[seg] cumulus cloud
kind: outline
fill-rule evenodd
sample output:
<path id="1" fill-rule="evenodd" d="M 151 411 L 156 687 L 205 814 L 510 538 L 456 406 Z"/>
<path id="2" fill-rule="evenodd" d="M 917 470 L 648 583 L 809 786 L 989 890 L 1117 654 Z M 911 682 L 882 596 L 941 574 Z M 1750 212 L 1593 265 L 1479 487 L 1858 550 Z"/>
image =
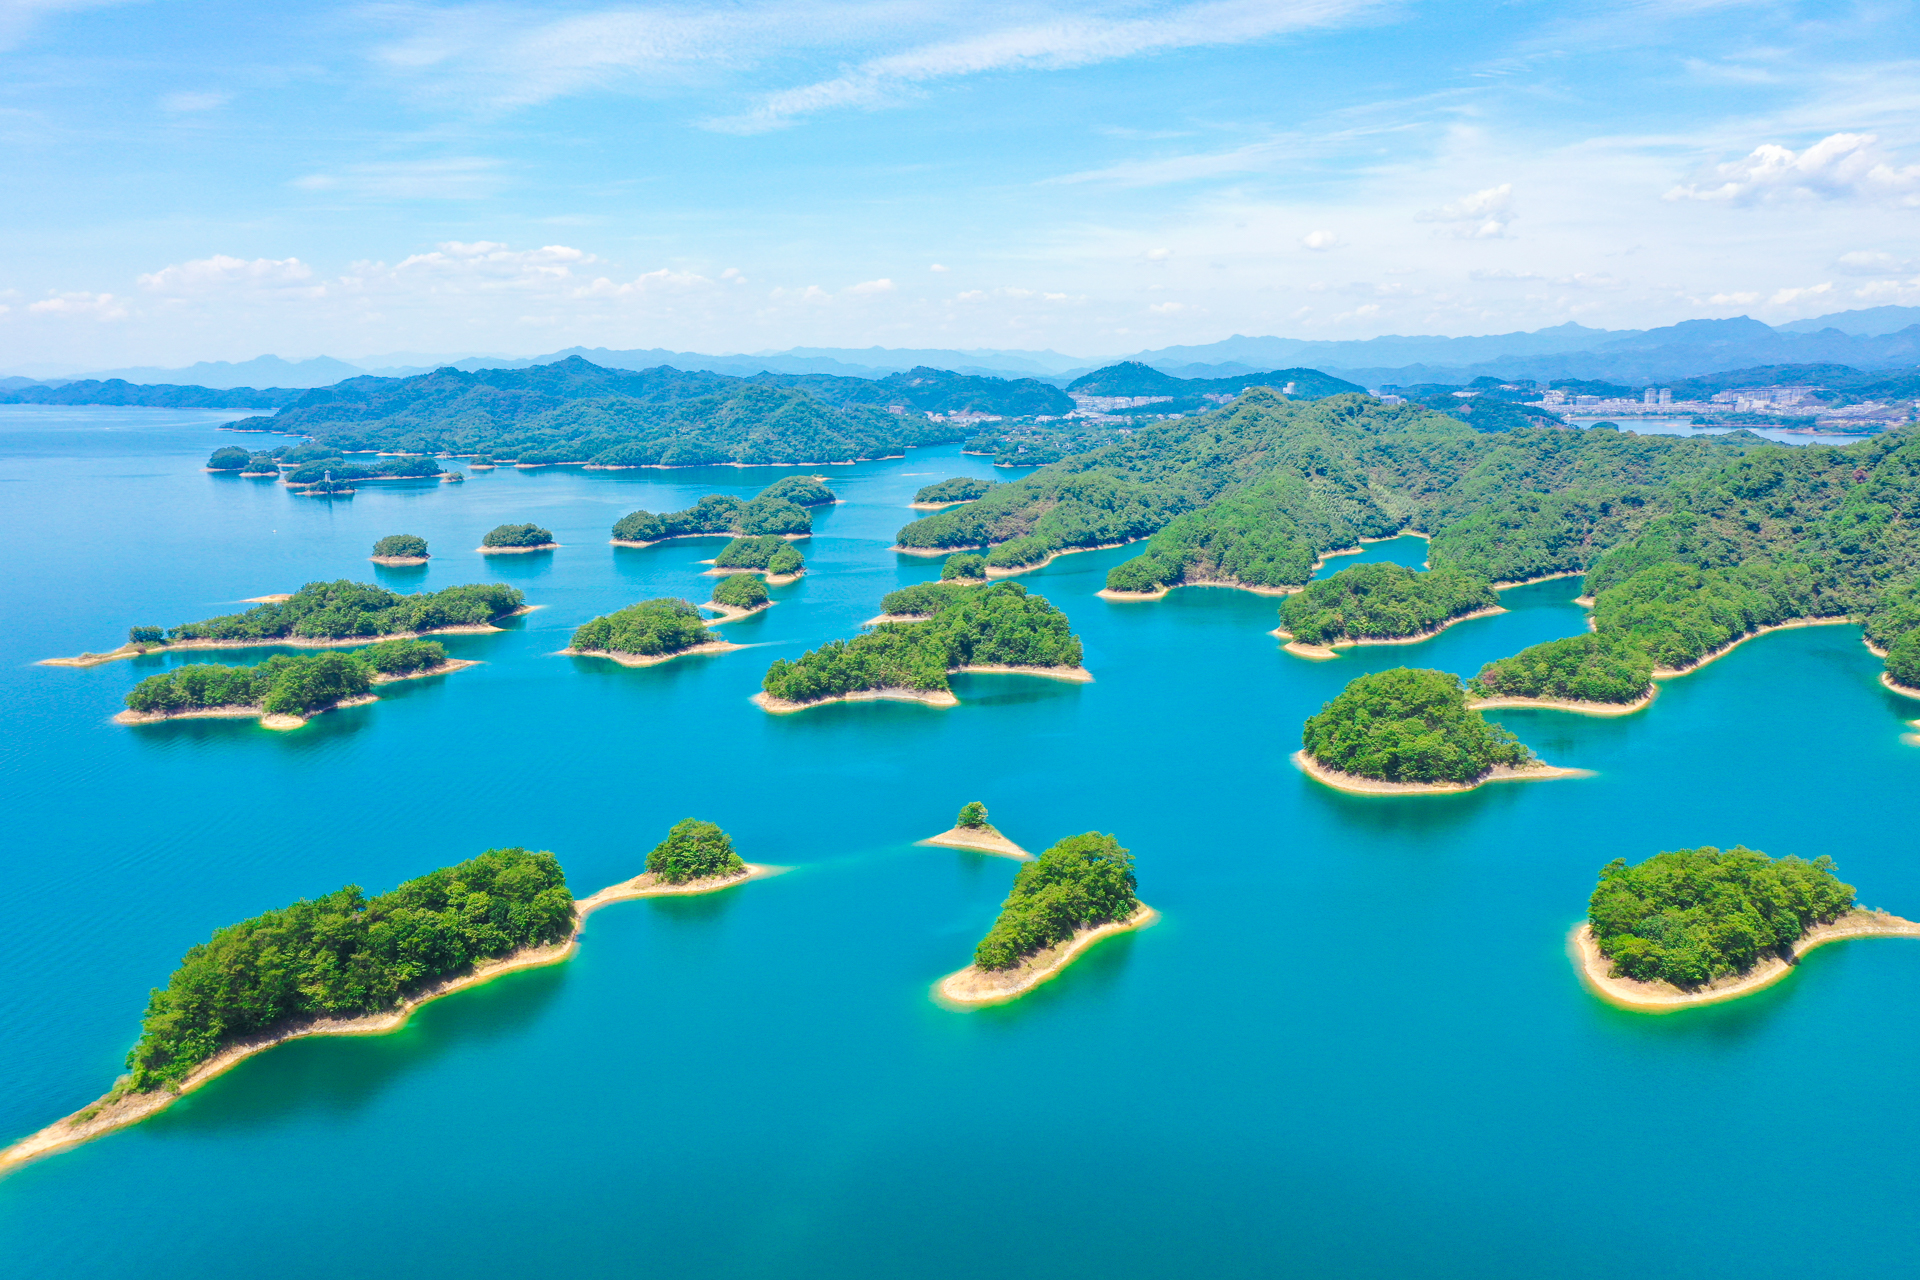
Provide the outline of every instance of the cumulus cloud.
<path id="1" fill-rule="evenodd" d="M 620 283 L 601 277 L 573 291 L 574 298 L 603 297 L 619 298 L 666 293 L 683 293 L 717 286 L 714 280 L 694 272 L 677 272 L 664 268 L 641 274 L 631 281 Z"/>
<path id="2" fill-rule="evenodd" d="M 29 304 L 28 313 L 68 318 L 89 318 L 104 321 L 125 319 L 129 313 L 123 302 L 110 293 L 79 292 L 51 293 L 48 298 Z"/>
<path id="3" fill-rule="evenodd" d="M 1338 234 L 1330 230 L 1313 230 L 1302 237 L 1300 243 L 1305 249 L 1316 252 L 1324 252 L 1343 246 L 1345 243 Z"/>
<path id="4" fill-rule="evenodd" d="M 1793 199 L 1857 200 L 1887 203 L 1905 207 L 1920 207 L 1920 165 L 1897 166 L 1881 156 L 1874 134 L 1835 133 L 1797 152 L 1780 144 L 1762 144 L 1743 159 L 1712 166 L 1695 182 L 1677 185 L 1665 194 L 1667 200 L 1719 201 L 1737 204 L 1751 204 Z"/>
<path id="5" fill-rule="evenodd" d="M 1768 299 L 1768 304 L 1772 306 L 1783 306 L 1804 298 L 1813 298 L 1832 292 L 1833 286 L 1829 281 L 1810 286 L 1781 288 Z"/>
<path id="6" fill-rule="evenodd" d="M 890 293 L 894 291 L 896 287 L 892 280 L 885 278 L 855 284 L 845 291 L 854 295 L 870 295 Z"/>
<path id="7" fill-rule="evenodd" d="M 1491 239 L 1506 238 L 1510 224 L 1516 216 L 1512 206 L 1513 186 L 1509 183 L 1482 190 L 1435 209 L 1422 210 L 1415 215 L 1415 221 L 1456 224 L 1453 235 L 1466 239 Z"/>
<path id="8" fill-rule="evenodd" d="M 297 258 L 244 260 L 222 255 L 172 265 L 136 277 L 141 289 L 169 295 L 201 294 L 238 289 L 262 290 L 311 297 L 324 296 L 325 285 L 314 282 L 312 269 Z"/>
<path id="9" fill-rule="evenodd" d="M 530 250 L 514 250 L 505 243 L 485 241 L 468 242 L 450 241 L 439 244 L 433 252 L 408 256 L 390 268 L 383 263 L 356 263 L 353 270 L 356 277 L 435 277 L 445 281 L 465 281 L 495 285 L 572 280 L 574 268 L 600 262 L 596 256 L 570 246 L 552 245 Z"/>

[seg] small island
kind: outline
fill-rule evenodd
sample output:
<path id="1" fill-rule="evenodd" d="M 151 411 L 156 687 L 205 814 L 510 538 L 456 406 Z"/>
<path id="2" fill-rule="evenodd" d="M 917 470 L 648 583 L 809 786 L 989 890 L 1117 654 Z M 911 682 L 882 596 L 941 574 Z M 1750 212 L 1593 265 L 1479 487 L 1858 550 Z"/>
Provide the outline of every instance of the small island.
<path id="1" fill-rule="evenodd" d="M 835 504 L 839 500 L 819 477 L 793 475 L 765 488 L 749 502 L 724 494 L 706 495 L 693 507 L 681 511 L 656 514 L 641 509 L 627 515 L 613 525 L 611 540 L 615 546 L 644 547 L 670 538 L 722 536 L 751 537 L 767 536 L 800 537 L 810 533 L 812 525 L 811 507 Z"/>
<path id="2" fill-rule="evenodd" d="M 734 574 L 724 578 L 715 587 L 712 598 L 705 607 L 721 612 L 723 616 L 708 625 L 716 625 L 755 614 L 769 607 L 772 602 L 766 586 L 759 578 L 749 574 Z"/>
<path id="3" fill-rule="evenodd" d="M 709 893 L 777 873 L 780 868 L 746 863 L 735 852 L 730 836 L 714 823 L 688 818 L 673 825 L 667 837 L 648 854 L 643 874 L 601 891 L 591 900 L 596 905 L 638 897 Z"/>
<path id="4" fill-rule="evenodd" d="M 1602 869 L 1586 920 L 1570 938 L 1576 965 L 1586 986 L 1608 1002 L 1642 1011 L 1665 1011 L 1734 999 L 1762 989 L 1784 978 L 1807 952 L 1826 943 L 1857 937 L 1920 936 L 1920 923 L 1857 907 L 1854 887 L 1839 881 L 1829 856 L 1807 861 L 1791 855 L 1775 858 L 1739 845 L 1727 850 L 1706 846 L 1659 853 L 1634 866 L 1618 858 Z"/>
<path id="5" fill-rule="evenodd" d="M 1025 861 L 1033 856 L 999 832 L 988 820 L 988 809 L 980 802 L 974 800 L 961 808 L 953 828 L 940 834 L 918 842 L 923 845 L 959 848 Z"/>
<path id="6" fill-rule="evenodd" d="M 473 661 L 448 659 L 444 646 L 432 641 L 392 640 L 350 652 L 273 656 L 254 666 L 189 664 L 145 678 L 125 696 L 126 710 L 113 717 L 117 724 L 133 725 L 188 718 L 258 718 L 265 728 L 280 730 L 300 728 L 312 716 L 331 709 L 375 702 L 369 690 L 375 685 L 448 673 L 479 664 Z"/>
<path id="7" fill-rule="evenodd" d="M 160 650 L 244 648 L 262 646 L 338 647 L 434 634 L 473 634 L 499 631 L 498 621 L 530 611 L 519 589 L 496 583 L 466 584 L 410 595 L 344 580 L 307 583 L 298 592 L 271 600 L 241 614 L 225 615 L 164 630 L 157 627 L 130 627 L 128 643 L 112 652 L 42 660 L 42 665 L 87 667 Z"/>
<path id="8" fill-rule="evenodd" d="M 225 446 L 213 451 L 204 468 L 211 472 L 222 472 L 237 473 L 244 470 L 253 457 L 252 452 L 246 448 L 235 446 Z"/>
<path id="9" fill-rule="evenodd" d="M 718 575 L 752 573 L 764 574 L 769 585 L 784 585 L 797 580 L 804 572 L 803 557 L 790 541 L 779 535 L 761 535 L 752 537 L 736 537 L 714 558 L 711 573 Z"/>
<path id="10" fill-rule="evenodd" d="M 993 482 L 966 477 L 955 477 L 921 488 L 909 505 L 912 509 L 931 511 L 977 500 L 985 496 L 993 486 Z"/>
<path id="11" fill-rule="evenodd" d="M 1478 575 L 1446 568 L 1420 572 L 1391 562 L 1353 566 L 1307 586 L 1280 604 L 1278 636 L 1287 640 L 1286 651 L 1307 658 L 1331 658 L 1338 647 L 1364 644 L 1411 643 L 1431 638 L 1455 623 L 1504 612 L 1490 583 Z"/>
<path id="12" fill-rule="evenodd" d="M 1488 663 L 1469 684 L 1476 709 L 1539 707 L 1597 715 L 1624 715 L 1649 706 L 1655 696 L 1653 661 L 1644 648 L 1628 637 L 1588 633 L 1539 644 L 1510 657 Z"/>
<path id="13" fill-rule="evenodd" d="M 375 543 L 370 558 L 373 563 L 391 567 L 408 567 L 426 564 L 430 558 L 427 540 L 414 535 L 400 534 L 383 537 Z"/>
<path id="14" fill-rule="evenodd" d="M 1048 601 L 1009 581 L 976 588 L 922 584 L 906 593 L 930 592 L 925 621 L 884 622 L 850 641 L 834 641 L 795 660 L 775 660 L 753 702 L 772 713 L 783 714 L 836 701 L 903 700 L 944 707 L 958 705 L 947 677 L 963 672 L 1033 675 L 1075 682 L 1090 682 L 1093 676 L 1081 666 L 1083 648 L 1064 615 Z M 888 595 L 882 607 L 894 607 L 904 592 Z"/>
<path id="15" fill-rule="evenodd" d="M 478 551 L 482 554 L 516 554 L 551 550 L 559 547 L 550 531 L 535 524 L 504 524 L 497 526 L 486 534 Z"/>
<path id="16" fill-rule="evenodd" d="M 981 554 L 964 552 L 949 556 L 942 566 L 941 581 L 971 584 L 983 583 L 988 580 L 986 558 Z"/>
<path id="17" fill-rule="evenodd" d="M 1061 840 L 1021 868 L 993 927 L 977 946 L 973 964 L 942 979 L 934 988 L 937 999 L 955 1006 L 971 1006 L 1001 1002 L 1018 997 L 1061 972 L 1074 959 L 1100 939 L 1154 923 L 1158 914 L 1138 901 L 1132 856 L 1113 836 L 1090 832 Z"/>
<path id="18" fill-rule="evenodd" d="M 587 916 L 610 903 L 643 897 L 709 892 L 775 873 L 779 869 L 738 862 L 724 834 L 710 824 L 697 823 L 677 848 L 694 847 L 686 854 L 660 852 L 675 845 L 675 834 L 649 857 L 649 871 L 576 902 L 552 853 L 505 847 L 419 877 L 371 899 L 355 885 L 214 931 L 211 941 L 191 948 L 165 988 L 151 993 L 140 1040 L 126 1060 L 131 1072 L 95 1102 L 0 1151 L 0 1171 L 70 1148 L 153 1115 L 253 1055 L 296 1038 L 325 1035 L 377 1035 L 399 1030 L 420 1005 L 519 970 L 558 963 L 572 956 Z M 718 865 L 720 873 L 702 879 L 697 872 Z"/>
<path id="19" fill-rule="evenodd" d="M 656 598 L 595 618 L 577 629 L 563 655 L 605 658 L 629 667 L 651 666 L 692 653 L 720 653 L 743 647 L 714 638 L 697 607 L 681 599 Z"/>
<path id="20" fill-rule="evenodd" d="M 1581 776 L 1583 771 L 1546 767 L 1509 732 L 1487 722 L 1468 708 L 1464 689 L 1456 676 L 1440 671 L 1397 668 L 1358 677 L 1303 726 L 1303 750 L 1295 754 L 1295 763 L 1311 777 L 1340 790 L 1369 794 L 1413 794 L 1469 791 L 1487 782 Z"/>

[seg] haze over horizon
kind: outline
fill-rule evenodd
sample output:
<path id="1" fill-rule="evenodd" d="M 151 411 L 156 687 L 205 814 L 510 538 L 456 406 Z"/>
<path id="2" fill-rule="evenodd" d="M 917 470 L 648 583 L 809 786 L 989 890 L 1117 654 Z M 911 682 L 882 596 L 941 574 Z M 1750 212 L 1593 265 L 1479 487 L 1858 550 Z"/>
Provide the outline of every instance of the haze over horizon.
<path id="1" fill-rule="evenodd" d="M 732 353 L 812 347 L 1048 350 L 1093 357 L 1256 334 L 1321 339 L 1502 333 L 1565 323 L 1632 329 L 1744 314 L 1774 324 L 1856 308 L 1920 302 L 1920 153 L 1911 4 L 1677 3 L 1478 6 L 1334 0 L 1015 6 L 815 0 L 785 5 L 364 5 L 29 1 L 0 7 L 0 54 L 10 66 L 0 117 L 12 188 L 0 321 L 6 363 L 100 368 L 399 351 L 545 352 L 576 346 Z"/>

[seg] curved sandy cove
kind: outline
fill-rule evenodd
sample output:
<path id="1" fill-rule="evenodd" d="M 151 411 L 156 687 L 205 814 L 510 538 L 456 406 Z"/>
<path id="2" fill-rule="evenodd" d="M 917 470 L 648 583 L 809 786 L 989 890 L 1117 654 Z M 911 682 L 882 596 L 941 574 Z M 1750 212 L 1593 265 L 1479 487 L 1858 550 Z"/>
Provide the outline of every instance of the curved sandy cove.
<path id="1" fill-rule="evenodd" d="M 1641 710 L 1652 704 L 1659 691 L 1655 685 L 1648 693 L 1639 699 L 1628 703 L 1611 703 L 1582 700 L 1510 697 L 1495 697 L 1470 701 L 1467 709 L 1477 711 L 1504 709 L 1542 709 L 1566 711 L 1581 714 L 1605 717 L 1627 715 Z"/>
<path id="2" fill-rule="evenodd" d="M 482 984 L 511 972 L 559 963 L 573 955 L 588 914 L 611 903 L 645 897 L 713 892 L 779 873 L 787 868 L 747 864 L 741 874 L 674 885 L 661 884 L 648 872 L 575 901 L 575 925 L 566 939 L 546 946 L 524 948 L 472 967 L 468 972 L 427 985 L 390 1010 L 349 1018 L 317 1018 L 234 1044 L 193 1070 L 177 1088 L 117 1097 L 112 1093 L 0 1151 L 0 1173 L 149 1118 L 252 1056 L 288 1041 L 315 1036 L 388 1034 L 404 1026 L 414 1010 L 431 1001 Z"/>
<path id="3" fill-rule="evenodd" d="M 1568 952 L 1583 983 L 1596 996 L 1619 1007 L 1646 1012 L 1667 1012 L 1740 998 L 1774 984 L 1788 975 L 1809 950 L 1834 942 L 1863 937 L 1920 937 L 1920 923 L 1879 911 L 1857 909 L 1828 924 L 1817 925 L 1790 947 L 1791 958 L 1771 957 L 1759 963 L 1746 974 L 1722 978 L 1693 992 L 1662 982 L 1646 982 L 1609 975 L 1613 963 L 1601 954 L 1588 922 L 1579 923 L 1568 936 Z"/>
<path id="4" fill-rule="evenodd" d="M 1425 631 L 1405 637 L 1344 637 L 1322 647 L 1294 640 L 1291 633 L 1280 627 L 1267 634 L 1286 640 L 1283 650 L 1294 655 L 1313 660 L 1324 660 L 1337 657 L 1337 649 L 1370 645 L 1388 645 L 1420 643 L 1438 636 L 1451 626 L 1475 619 L 1489 617 L 1508 612 L 1504 607 L 1492 606 L 1448 619 Z"/>
<path id="5" fill-rule="evenodd" d="M 1495 766 L 1487 775 L 1472 783 L 1398 783 L 1358 776 L 1325 766 L 1310 756 L 1303 749 L 1292 754 L 1292 761 L 1302 772 L 1330 787 L 1355 794 L 1378 795 L 1448 794 L 1468 792 L 1492 783 L 1511 781 L 1545 780 L 1594 776 L 1591 770 L 1540 765 L 1518 769 L 1509 766 Z"/>
<path id="6" fill-rule="evenodd" d="M 923 846 L 937 846 L 970 850 L 1024 861 L 1032 860 L 1034 856 L 1007 838 L 989 823 L 977 828 L 957 827 L 916 843 Z"/>
<path id="7" fill-rule="evenodd" d="M 1127 919 L 1080 930 L 1064 942 L 1026 957 L 1019 965 L 1007 970 L 982 970 L 972 964 L 940 980 L 932 989 L 936 1001 L 950 1007 L 967 1008 L 1013 1000 L 1061 973 L 1078 956 L 1104 938 L 1150 926 L 1161 918 L 1159 912 L 1141 902 L 1133 915 Z"/>

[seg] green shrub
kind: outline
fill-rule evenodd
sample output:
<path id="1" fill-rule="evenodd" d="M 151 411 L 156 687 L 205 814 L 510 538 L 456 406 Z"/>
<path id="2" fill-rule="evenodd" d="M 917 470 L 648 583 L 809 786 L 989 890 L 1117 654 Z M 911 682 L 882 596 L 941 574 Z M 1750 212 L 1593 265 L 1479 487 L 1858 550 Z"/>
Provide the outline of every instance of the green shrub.
<path id="1" fill-rule="evenodd" d="M 955 477 L 935 484 L 926 486 L 915 492 L 914 503 L 952 503 L 976 500 L 984 496 L 992 486 L 992 482 L 968 477 Z"/>
<path id="2" fill-rule="evenodd" d="M 1635 702 L 1650 691 L 1653 661 L 1638 645 L 1622 637 L 1585 633 L 1531 647 L 1516 655 L 1486 664 L 1468 686 L 1480 696 L 1617 703 Z"/>
<path id="3" fill-rule="evenodd" d="M 1885 662 L 1885 670 L 1894 682 L 1908 688 L 1920 689 L 1920 628 L 1906 634 L 1892 644 Z"/>
<path id="4" fill-rule="evenodd" d="M 615 523 L 611 531 L 612 538 L 621 541 L 647 542 L 659 540 L 666 534 L 662 519 L 646 511 L 640 510 L 628 514 Z"/>
<path id="5" fill-rule="evenodd" d="M 646 870 L 656 875 L 661 882 L 673 884 L 739 874 L 746 866 L 734 851 L 730 837 L 715 824 L 687 818 L 674 825 L 667 838 L 651 851 L 646 860 Z"/>
<path id="6" fill-rule="evenodd" d="M 982 802 L 974 801 L 963 806 L 956 820 L 956 826 L 961 828 L 978 829 L 988 825 L 988 810 Z"/>

